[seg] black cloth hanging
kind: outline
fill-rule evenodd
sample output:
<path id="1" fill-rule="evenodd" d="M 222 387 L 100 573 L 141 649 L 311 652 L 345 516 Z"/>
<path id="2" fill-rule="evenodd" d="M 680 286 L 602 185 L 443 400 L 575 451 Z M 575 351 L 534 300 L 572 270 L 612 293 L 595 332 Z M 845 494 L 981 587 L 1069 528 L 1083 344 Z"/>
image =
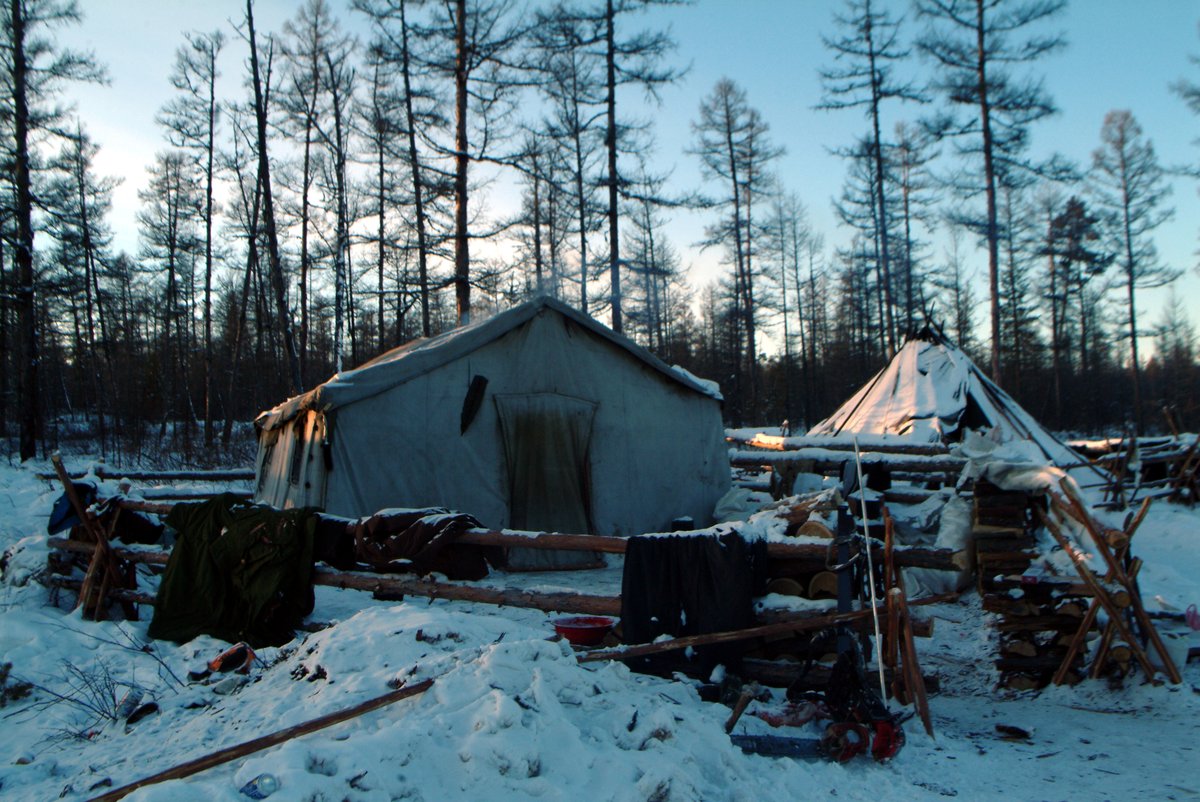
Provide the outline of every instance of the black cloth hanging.
<path id="1" fill-rule="evenodd" d="M 626 643 L 648 643 L 663 635 L 678 637 L 741 629 L 755 625 L 753 599 L 764 594 L 767 578 L 767 548 L 764 540 L 746 541 L 736 530 L 720 534 L 635 536 L 628 539 L 622 583 L 622 635 Z M 713 645 L 695 650 L 691 659 L 703 671 L 717 664 L 735 661 L 745 646 L 741 644 Z M 652 670 L 657 661 L 647 658 L 640 667 Z"/>

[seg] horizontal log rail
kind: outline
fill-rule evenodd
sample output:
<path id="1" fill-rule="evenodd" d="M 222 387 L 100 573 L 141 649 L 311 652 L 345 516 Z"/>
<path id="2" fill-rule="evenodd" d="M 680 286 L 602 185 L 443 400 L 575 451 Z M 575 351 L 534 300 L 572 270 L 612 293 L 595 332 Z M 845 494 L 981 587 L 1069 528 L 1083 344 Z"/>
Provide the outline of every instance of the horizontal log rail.
<path id="1" fill-rule="evenodd" d="M 174 481 L 210 481 L 214 482 L 251 481 L 255 479 L 255 470 L 250 468 L 238 469 L 159 471 L 120 471 L 100 466 L 90 473 L 74 472 L 69 475 L 72 480 L 79 480 L 91 475 L 105 481 L 118 481 L 122 479 L 150 482 L 159 481 L 163 482 Z M 38 473 L 37 478 L 47 480 L 54 480 L 58 478 L 54 473 Z"/>
<path id="2" fill-rule="evenodd" d="M 549 593 L 460 585 L 423 579 L 361 572 L 349 572 L 316 568 L 313 577 L 313 585 L 340 588 L 349 588 L 383 594 L 407 595 L 484 603 L 503 606 L 537 609 L 549 612 L 564 611 L 596 615 L 620 615 L 620 598 L 567 592 Z M 169 559 L 170 552 L 113 547 L 112 551 L 117 557 L 137 563 L 165 565 Z M 61 538 L 49 538 L 50 548 L 90 555 L 95 545 Z"/>
<path id="3" fill-rule="evenodd" d="M 514 589 L 461 585 L 418 578 L 360 572 L 339 571 L 319 567 L 314 570 L 313 585 L 361 590 L 379 594 L 407 595 L 473 602 L 540 610 L 548 612 L 562 611 L 596 615 L 619 616 L 621 605 L 620 596 L 604 596 L 567 592 L 546 593 Z M 112 552 L 116 557 L 136 563 L 152 565 L 166 565 L 171 552 L 147 548 L 131 548 L 112 546 Z M 49 548 L 91 556 L 95 545 L 53 536 L 48 541 Z M 813 614 L 788 611 L 767 611 L 763 614 L 774 623 L 785 623 L 790 620 L 808 620 Z M 63 577 L 51 577 L 51 584 L 61 587 L 74 588 L 76 580 Z M 147 604 L 152 602 L 131 596 L 128 600 Z"/>
<path id="4" fill-rule="evenodd" d="M 841 438 L 797 436 L 783 437 L 761 434 L 750 437 L 734 434 L 727 434 L 726 441 L 732 444 L 773 451 L 786 452 L 811 448 L 852 452 L 856 449 L 854 442 Z M 903 455 L 919 455 L 928 456 L 945 455 L 949 453 L 948 447 L 941 443 L 924 444 L 865 437 L 860 437 L 858 445 L 860 452 L 866 452 Z"/>
<path id="5" fill-rule="evenodd" d="M 825 448 L 803 448 L 789 451 L 759 451 L 733 450 L 730 454 L 731 466 L 738 468 L 758 468 L 811 460 L 815 472 L 840 471 L 846 462 L 854 458 L 853 453 Z M 923 455 L 895 454 L 872 451 L 864 451 L 860 455 L 863 466 L 880 466 L 892 471 L 919 474 L 959 474 L 967 463 L 965 459 L 944 454 L 927 456 Z"/>
<path id="6" fill-rule="evenodd" d="M 522 532 L 513 530 L 472 529 L 459 535 L 457 542 L 466 545 L 515 547 L 624 554 L 629 539 L 617 536 Z M 897 546 L 894 551 L 897 566 L 954 571 L 965 570 L 969 564 L 968 555 L 963 551 L 917 547 Z M 768 558 L 775 560 L 825 561 L 827 557 L 828 543 L 792 543 L 770 542 L 767 546 Z M 124 509 L 164 515 L 170 512 L 174 504 L 146 502 L 121 498 L 117 504 Z M 882 559 L 883 547 L 876 547 L 872 554 L 874 559 Z"/>
<path id="7" fill-rule="evenodd" d="M 844 613 L 796 615 L 792 618 L 739 630 L 680 637 L 668 640 L 593 651 L 582 655 L 578 658 L 580 662 L 591 662 L 603 660 L 619 660 L 685 649 L 691 647 L 743 641 L 761 637 L 779 636 L 843 624 L 851 624 L 868 619 L 872 611 L 868 608 Z M 955 601 L 959 594 L 944 594 L 919 601 L 910 602 L 910 606 Z"/>

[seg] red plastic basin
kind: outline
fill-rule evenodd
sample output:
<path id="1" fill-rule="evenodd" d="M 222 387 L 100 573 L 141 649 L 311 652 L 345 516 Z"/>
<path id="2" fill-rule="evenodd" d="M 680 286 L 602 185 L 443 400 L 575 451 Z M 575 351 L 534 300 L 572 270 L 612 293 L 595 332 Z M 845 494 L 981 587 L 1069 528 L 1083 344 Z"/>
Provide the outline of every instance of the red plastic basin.
<path id="1" fill-rule="evenodd" d="M 615 625 L 615 620 L 607 617 L 599 616 L 572 616 L 555 619 L 553 623 L 557 633 L 568 640 L 572 645 L 587 646 L 593 646 L 599 644 Z"/>

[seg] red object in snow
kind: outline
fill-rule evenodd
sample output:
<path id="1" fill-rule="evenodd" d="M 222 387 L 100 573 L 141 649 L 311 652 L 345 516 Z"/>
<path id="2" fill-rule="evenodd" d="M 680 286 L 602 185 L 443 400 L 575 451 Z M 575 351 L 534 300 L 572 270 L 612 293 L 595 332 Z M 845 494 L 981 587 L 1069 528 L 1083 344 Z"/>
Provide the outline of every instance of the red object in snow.
<path id="1" fill-rule="evenodd" d="M 611 630 L 616 622 L 611 618 L 600 616 L 572 616 L 555 619 L 553 623 L 557 633 L 568 640 L 571 644 L 579 646 L 597 646 Z"/>
<path id="2" fill-rule="evenodd" d="M 225 673 L 232 671 L 241 674 L 247 674 L 256 658 L 254 651 L 245 641 L 234 645 L 211 660 L 208 664 L 209 671 Z"/>

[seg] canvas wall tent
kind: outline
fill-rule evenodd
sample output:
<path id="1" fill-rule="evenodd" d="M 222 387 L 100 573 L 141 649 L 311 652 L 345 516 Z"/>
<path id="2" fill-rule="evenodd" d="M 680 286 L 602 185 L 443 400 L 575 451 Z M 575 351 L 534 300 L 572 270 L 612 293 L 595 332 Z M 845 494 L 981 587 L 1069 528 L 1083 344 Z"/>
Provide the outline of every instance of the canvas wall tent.
<path id="1" fill-rule="evenodd" d="M 958 442 L 967 429 L 992 430 L 999 441 L 1024 440 L 1035 444 L 1049 462 L 1062 468 L 1088 462 L 1045 429 L 1006 393 L 985 376 L 966 354 L 938 333 L 928 328 L 909 339 L 886 367 L 879 372 L 833 414 L 810 429 L 808 436 L 871 435 L 923 444 Z"/>
<path id="2" fill-rule="evenodd" d="M 313 504 L 335 515 L 363 516 L 388 507 L 442 506 L 471 514 L 490 527 L 624 535 L 668 530 L 674 517 L 691 516 L 698 527 L 709 525 L 716 501 L 729 489 L 730 479 L 717 387 L 667 365 L 642 348 L 561 302 L 543 297 L 476 324 L 402 346 L 261 414 L 256 421 L 260 435 L 256 499 L 283 508 Z"/>

